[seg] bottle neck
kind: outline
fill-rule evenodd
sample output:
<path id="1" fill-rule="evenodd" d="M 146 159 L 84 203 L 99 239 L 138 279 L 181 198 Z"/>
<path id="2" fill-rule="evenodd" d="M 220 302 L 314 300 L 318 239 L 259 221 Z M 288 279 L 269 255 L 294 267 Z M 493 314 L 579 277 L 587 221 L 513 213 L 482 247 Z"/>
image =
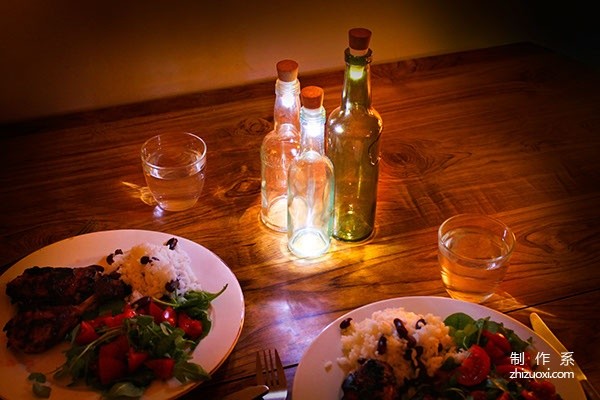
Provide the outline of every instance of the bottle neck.
<path id="1" fill-rule="evenodd" d="M 342 108 L 348 109 L 354 107 L 370 107 L 371 102 L 370 66 L 372 58 L 372 53 L 370 49 L 363 55 L 354 55 L 349 47 L 345 51 L 345 60 L 346 64 L 344 78 L 344 84 L 342 96 Z"/>
<path id="2" fill-rule="evenodd" d="M 275 89 L 276 96 L 274 108 L 274 129 L 276 130 L 283 125 L 287 124 L 291 125 L 299 131 L 300 129 L 299 114 L 301 106 L 300 95 L 300 82 L 296 79 L 295 81 L 289 82 L 282 81 L 278 79 L 276 82 Z"/>
<path id="3" fill-rule="evenodd" d="M 308 151 L 310 150 L 315 151 L 322 155 L 324 154 L 324 139 L 326 116 L 324 106 L 317 109 L 307 109 L 302 106 L 300 113 L 301 135 L 301 143 L 302 151 Z"/>

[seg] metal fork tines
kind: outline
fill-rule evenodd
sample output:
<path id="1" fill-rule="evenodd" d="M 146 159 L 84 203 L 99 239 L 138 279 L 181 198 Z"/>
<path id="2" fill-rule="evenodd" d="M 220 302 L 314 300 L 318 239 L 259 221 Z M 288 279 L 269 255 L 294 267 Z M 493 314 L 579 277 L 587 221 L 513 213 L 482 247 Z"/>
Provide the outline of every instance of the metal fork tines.
<path id="1" fill-rule="evenodd" d="M 287 383 L 283 366 L 278 353 L 277 350 L 268 349 L 268 350 L 259 351 L 256 355 L 257 384 L 261 385 L 263 384 L 269 386 L 269 393 L 263 397 L 263 399 L 282 400 L 287 398 Z"/>

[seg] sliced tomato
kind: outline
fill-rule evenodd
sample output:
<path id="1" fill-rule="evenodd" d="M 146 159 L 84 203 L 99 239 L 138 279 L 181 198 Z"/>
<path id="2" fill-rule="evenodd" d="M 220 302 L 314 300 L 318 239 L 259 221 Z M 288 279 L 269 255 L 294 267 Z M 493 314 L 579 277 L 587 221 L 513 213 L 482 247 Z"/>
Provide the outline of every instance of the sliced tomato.
<path id="1" fill-rule="evenodd" d="M 161 322 L 166 322 L 170 324 L 171 326 L 176 327 L 177 325 L 177 314 L 175 310 L 171 306 L 167 306 L 163 311 L 161 317 Z"/>
<path id="2" fill-rule="evenodd" d="M 75 339 L 75 342 L 80 345 L 86 345 L 96 340 L 99 336 L 96 332 L 94 326 L 88 321 L 81 321 L 79 331 Z"/>
<path id="3" fill-rule="evenodd" d="M 523 389 L 520 394 L 521 397 L 525 400 L 540 400 L 540 399 L 537 395 L 530 391 Z"/>
<path id="4" fill-rule="evenodd" d="M 469 354 L 462 362 L 460 366 L 457 369 L 457 376 L 456 376 L 458 383 L 467 386 L 472 386 L 483 382 L 489 374 L 491 366 L 491 361 L 489 356 L 481 346 L 477 345 L 472 345 L 468 350 Z"/>
<path id="5" fill-rule="evenodd" d="M 127 353 L 129 349 L 129 343 L 127 338 L 125 335 L 121 335 L 114 340 L 108 343 L 101 346 L 99 350 L 99 358 L 106 357 L 117 359 L 120 360 L 125 360 Z"/>
<path id="6" fill-rule="evenodd" d="M 482 332 L 482 336 L 487 339 L 484 348 L 494 363 L 495 363 L 501 360 L 510 353 L 512 348 L 508 340 L 505 336 L 500 333 L 493 333 L 489 331 L 484 329 Z"/>
<path id="7" fill-rule="evenodd" d="M 145 365 L 152 370 L 157 378 L 165 380 L 170 379 L 173 375 L 173 370 L 175 362 L 172 358 L 161 358 L 159 359 L 154 359 L 146 361 Z"/>
<path id="8" fill-rule="evenodd" d="M 178 327 L 182 329 L 188 337 L 194 340 L 198 339 L 202 335 L 203 331 L 203 327 L 201 321 L 191 318 L 187 313 L 180 311 L 178 317 Z"/>
<path id="9" fill-rule="evenodd" d="M 126 304 L 122 312 L 114 316 L 105 318 L 105 324 L 110 328 L 114 327 L 118 327 L 122 325 L 124 320 L 135 317 L 138 313 L 128 304 Z"/>
<path id="10" fill-rule="evenodd" d="M 531 371 L 528 367 L 524 367 L 519 365 L 506 364 L 502 364 L 500 365 L 496 365 L 495 368 L 496 373 L 508 379 L 511 375 L 513 372 L 522 373 L 530 373 Z"/>
<path id="11" fill-rule="evenodd" d="M 146 352 L 139 352 L 134 349 L 130 347 L 127 353 L 127 362 L 128 372 L 131 373 L 135 372 L 149 357 L 149 354 Z"/>
<path id="12" fill-rule="evenodd" d="M 511 400 L 511 397 L 509 393 L 508 392 L 504 392 L 495 400 Z"/>
<path id="13" fill-rule="evenodd" d="M 151 301 L 148 306 L 148 314 L 154 318 L 155 323 L 159 324 L 162 322 L 163 310 L 162 308 L 153 301 Z"/>
<path id="14" fill-rule="evenodd" d="M 545 380 L 533 380 L 529 382 L 529 389 L 539 396 L 540 398 L 545 399 L 550 399 L 556 392 L 554 384 L 549 381 Z"/>
<path id="15" fill-rule="evenodd" d="M 485 392 L 481 390 L 477 390 L 470 392 L 470 395 L 473 400 L 487 400 L 487 397 Z"/>
<path id="16" fill-rule="evenodd" d="M 100 381 L 103 385 L 107 385 L 117 379 L 121 378 L 125 376 L 127 372 L 127 368 L 126 363 L 122 360 L 118 359 L 105 355 L 104 356 L 100 355 L 98 361 L 98 376 Z"/>

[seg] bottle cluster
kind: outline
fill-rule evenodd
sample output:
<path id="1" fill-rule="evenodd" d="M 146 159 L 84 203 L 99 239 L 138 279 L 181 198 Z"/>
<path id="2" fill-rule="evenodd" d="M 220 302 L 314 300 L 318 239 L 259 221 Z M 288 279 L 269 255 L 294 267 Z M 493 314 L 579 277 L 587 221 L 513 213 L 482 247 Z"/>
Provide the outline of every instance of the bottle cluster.
<path id="1" fill-rule="evenodd" d="M 349 30 L 349 45 L 345 52 L 344 84 L 340 105 L 327 116 L 323 104 L 323 89 L 311 85 L 300 90 L 297 62 L 290 60 L 280 61 L 277 65 L 276 97 L 274 111 L 274 129 L 265 136 L 261 149 L 261 219 L 266 226 L 278 231 L 287 232 L 289 250 L 298 257 L 309 258 L 321 256 L 329 249 L 332 237 L 342 241 L 360 241 L 370 238 L 374 232 L 382 125 L 381 117 L 371 104 L 370 68 L 372 53 L 369 47 L 371 32 L 363 27 Z"/>

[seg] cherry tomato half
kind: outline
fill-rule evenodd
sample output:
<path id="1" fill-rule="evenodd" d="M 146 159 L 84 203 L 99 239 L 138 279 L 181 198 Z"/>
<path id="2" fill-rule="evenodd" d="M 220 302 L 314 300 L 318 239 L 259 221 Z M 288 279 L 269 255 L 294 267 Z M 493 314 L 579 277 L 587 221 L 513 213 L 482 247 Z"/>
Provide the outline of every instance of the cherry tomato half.
<path id="1" fill-rule="evenodd" d="M 491 361 L 489 356 L 481 346 L 477 345 L 473 345 L 468 350 L 469 354 L 463 361 L 461 365 L 457 369 L 457 376 L 456 376 L 458 383 L 467 386 L 472 386 L 483 382 L 489 374 L 491 366 Z"/>
<path id="2" fill-rule="evenodd" d="M 189 338 L 195 340 L 201 336 L 203 332 L 203 327 L 201 321 L 191 318 L 186 312 L 180 311 L 178 317 L 178 327 L 182 329 Z"/>

